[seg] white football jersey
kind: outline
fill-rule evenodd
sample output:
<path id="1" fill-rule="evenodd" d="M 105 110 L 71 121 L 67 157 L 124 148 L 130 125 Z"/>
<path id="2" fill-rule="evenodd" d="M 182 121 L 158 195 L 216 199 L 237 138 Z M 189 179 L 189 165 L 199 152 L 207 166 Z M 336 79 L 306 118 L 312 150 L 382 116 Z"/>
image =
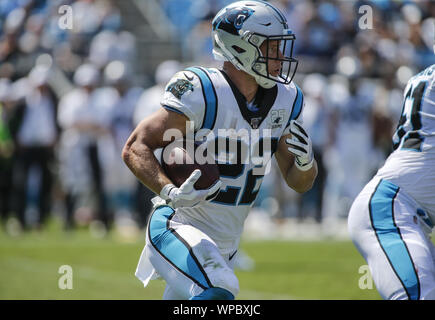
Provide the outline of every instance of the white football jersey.
<path id="1" fill-rule="evenodd" d="M 259 169 L 264 168 L 277 148 L 279 139 L 288 127 L 291 119 L 300 119 L 303 107 L 303 93 L 294 83 L 288 85 L 278 84 L 270 89 L 259 88 L 253 103 L 248 104 L 245 98 L 224 72 L 214 68 L 192 67 L 178 73 L 169 81 L 161 103 L 163 107 L 175 112 L 182 113 L 194 123 L 195 140 L 202 135 L 213 152 L 218 163 L 222 185 L 219 194 L 213 201 L 199 207 L 176 209 L 179 218 L 203 231 L 215 241 L 223 252 L 228 252 L 237 248 L 245 220 L 255 200 L 266 171 Z M 231 137 L 225 129 L 232 129 L 239 134 Z"/>
<path id="2" fill-rule="evenodd" d="M 431 217 L 435 222 L 435 65 L 432 65 L 420 73 L 410 79 L 404 91 L 404 99 L 401 117 L 396 131 L 393 137 L 393 142 L 394 152 L 389 156 L 384 165 L 378 172 L 377 176 L 388 180 L 397 185 L 413 198 Z"/>

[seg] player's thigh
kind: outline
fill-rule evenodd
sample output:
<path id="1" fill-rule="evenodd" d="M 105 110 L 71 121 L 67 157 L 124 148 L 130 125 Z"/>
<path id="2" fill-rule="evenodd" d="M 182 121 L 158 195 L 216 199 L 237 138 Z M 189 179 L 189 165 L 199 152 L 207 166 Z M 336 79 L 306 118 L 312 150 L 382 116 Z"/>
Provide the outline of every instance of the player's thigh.
<path id="1" fill-rule="evenodd" d="M 352 204 L 348 217 L 348 228 L 349 234 L 354 244 L 364 259 L 368 264 L 373 280 L 382 298 L 386 299 L 385 293 L 387 286 L 383 283 L 385 279 L 387 283 L 394 283 L 396 288 L 400 288 L 400 284 L 398 284 L 392 275 L 393 270 L 391 268 L 377 238 L 376 233 L 372 226 L 371 221 L 369 206 L 371 195 L 372 194 L 365 192 L 359 194 Z"/>
<path id="2" fill-rule="evenodd" d="M 204 290 L 213 287 L 218 287 L 226 289 L 236 296 L 238 292 L 238 281 L 233 271 L 229 266 L 221 254 L 216 244 L 205 234 L 196 228 L 189 225 L 179 223 L 173 221 L 175 213 L 173 209 L 167 206 L 163 206 L 154 211 L 149 223 L 148 229 L 147 254 L 156 271 L 163 277 L 171 288 L 179 295 L 187 299 L 200 293 Z"/>
<path id="3" fill-rule="evenodd" d="M 435 300 L 435 265 L 433 259 L 433 245 L 421 228 L 410 228 L 406 226 L 416 222 L 410 221 L 403 223 L 398 220 L 398 226 L 400 229 L 403 240 L 409 252 L 410 259 L 414 267 L 415 274 L 415 278 L 417 282 L 417 292 L 414 296 L 418 296 L 418 299 L 429 300 Z M 408 276 L 412 273 L 404 274 L 402 282 L 405 284 L 409 280 L 404 277 Z M 413 292 L 407 292 L 408 299 Z M 403 224 L 405 227 L 401 227 Z"/>
<path id="4" fill-rule="evenodd" d="M 435 283 L 434 267 L 432 251 L 432 245 L 419 225 L 420 221 L 415 217 L 416 207 L 410 204 L 407 200 L 403 199 L 395 186 L 387 182 L 381 183 L 370 193 L 360 194 L 354 202 L 349 214 L 349 232 L 354 243 L 368 264 L 378 291 L 384 299 L 424 299 L 433 296 L 433 290 Z"/>

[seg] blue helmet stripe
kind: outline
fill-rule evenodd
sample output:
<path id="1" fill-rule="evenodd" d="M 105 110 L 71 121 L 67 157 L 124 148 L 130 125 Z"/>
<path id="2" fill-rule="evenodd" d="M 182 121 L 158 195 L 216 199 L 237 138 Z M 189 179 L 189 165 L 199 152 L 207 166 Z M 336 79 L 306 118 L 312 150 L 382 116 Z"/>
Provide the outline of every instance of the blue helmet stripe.
<path id="1" fill-rule="evenodd" d="M 283 14 L 282 14 L 280 10 L 276 8 L 272 5 L 266 2 L 264 2 L 267 6 L 271 7 L 279 16 L 282 20 L 282 22 L 287 30 L 288 27 L 287 22 L 287 20 Z"/>

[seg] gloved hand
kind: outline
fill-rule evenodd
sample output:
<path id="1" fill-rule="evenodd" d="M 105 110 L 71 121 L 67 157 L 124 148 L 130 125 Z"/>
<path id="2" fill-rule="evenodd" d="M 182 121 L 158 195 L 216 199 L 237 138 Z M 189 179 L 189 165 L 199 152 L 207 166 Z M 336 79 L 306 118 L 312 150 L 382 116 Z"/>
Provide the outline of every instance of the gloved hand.
<path id="1" fill-rule="evenodd" d="M 202 173 L 199 169 L 195 169 L 187 180 L 178 188 L 172 184 L 168 184 L 163 187 L 160 193 L 160 197 L 164 199 L 167 203 L 172 205 L 173 208 L 190 207 L 194 207 L 201 203 L 205 201 L 210 201 L 214 199 L 217 195 L 220 189 L 222 182 L 219 180 L 209 188 L 202 190 L 195 190 L 194 185 L 200 177 Z"/>
<path id="2" fill-rule="evenodd" d="M 313 165 L 314 161 L 312 146 L 312 142 L 310 138 L 306 132 L 303 128 L 300 123 L 295 120 L 291 120 L 289 128 L 289 133 L 291 133 L 291 138 L 287 138 L 285 141 L 288 146 L 288 150 L 295 155 L 295 164 L 299 170 L 306 171 L 310 169 Z"/>

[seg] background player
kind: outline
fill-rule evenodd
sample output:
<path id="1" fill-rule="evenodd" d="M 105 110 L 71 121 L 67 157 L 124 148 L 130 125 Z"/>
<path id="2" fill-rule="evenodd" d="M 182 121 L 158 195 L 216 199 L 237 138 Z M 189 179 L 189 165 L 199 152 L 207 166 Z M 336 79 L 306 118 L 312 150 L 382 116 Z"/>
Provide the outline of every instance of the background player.
<path id="1" fill-rule="evenodd" d="M 378 291 L 384 299 L 435 299 L 435 248 L 430 239 L 435 215 L 435 65 L 432 65 L 409 80 L 404 92 L 402 115 L 393 138 L 394 151 L 388 158 L 383 166 L 355 199 L 350 211 L 348 221 L 349 232 L 356 246 L 368 264 Z"/>
<path id="2" fill-rule="evenodd" d="M 298 122 L 303 106 L 303 96 L 301 90 L 291 82 L 298 62 L 292 57 L 294 34 L 288 29 L 286 19 L 280 11 L 268 3 L 257 1 L 242 1 L 231 4 L 220 11 L 213 21 L 214 56 L 224 62 L 223 70 L 194 67 L 178 73 L 170 80 L 161 103 L 163 108 L 143 120 L 131 135 L 123 151 L 124 161 L 141 182 L 161 197 L 162 204 L 157 206 L 150 219 L 147 234 L 147 243 L 140 260 L 136 274 L 145 284 L 158 273 L 166 280 L 167 286 L 164 295 L 165 299 L 233 299 L 238 293 L 238 281 L 232 269 L 232 259 L 236 253 L 245 219 L 258 192 L 263 176 L 253 174 L 255 165 L 251 162 L 247 164 L 237 162 L 219 163 L 221 181 L 207 190 L 194 190 L 193 185 L 201 173 L 195 170 L 180 188 L 176 188 L 163 171 L 152 151 L 168 144 L 163 138 L 164 131 L 175 128 L 186 134 L 186 121 L 193 121 L 196 132 L 204 128 L 219 137 L 218 129 L 229 128 L 236 130 L 271 130 L 272 152 L 276 155 L 277 163 L 287 184 L 300 193 L 310 189 L 317 174 L 317 166 L 312 153 L 311 140 Z M 262 142 L 263 136 L 246 141 L 238 139 L 238 146 L 247 143 L 248 150 Z M 216 150 L 216 155 L 228 154 L 230 150 Z M 220 189 L 215 199 L 205 199 Z"/>

